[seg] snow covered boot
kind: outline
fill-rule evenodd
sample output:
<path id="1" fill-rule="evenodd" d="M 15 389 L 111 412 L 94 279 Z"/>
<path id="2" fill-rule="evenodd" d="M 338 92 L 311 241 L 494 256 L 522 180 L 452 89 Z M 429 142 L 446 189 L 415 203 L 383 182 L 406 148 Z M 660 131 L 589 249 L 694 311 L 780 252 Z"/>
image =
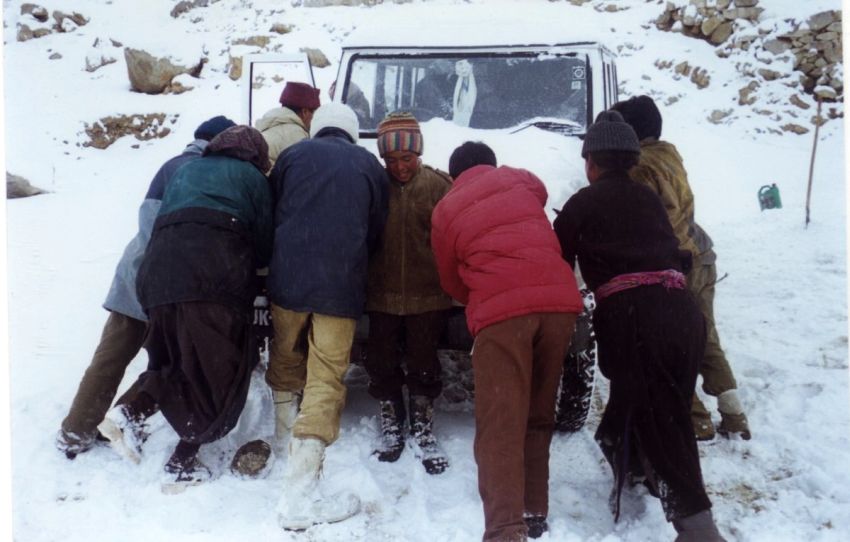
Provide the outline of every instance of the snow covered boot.
<path id="1" fill-rule="evenodd" d="M 141 462 L 141 447 L 148 436 L 147 428 L 144 418 L 135 415 L 127 404 L 122 404 L 111 408 L 97 428 L 103 436 L 107 438 L 112 449 L 121 456 L 136 464 Z"/>
<path id="2" fill-rule="evenodd" d="M 67 459 L 72 460 L 79 454 L 87 451 L 94 447 L 98 442 L 97 431 L 95 435 L 79 435 L 65 431 L 64 429 L 60 429 L 57 433 L 55 440 L 55 445 L 57 449 L 64 453 Z"/>
<path id="3" fill-rule="evenodd" d="M 197 455 L 200 445 L 187 442 L 180 440 L 174 451 L 164 467 L 165 476 L 161 485 L 161 491 L 165 494 L 179 494 L 189 487 L 198 485 L 210 480 L 212 476 L 210 470 L 198 459 Z"/>
<path id="4" fill-rule="evenodd" d="M 691 418 L 696 439 L 699 441 L 708 441 L 715 438 L 715 430 L 710 414 L 696 394 L 694 394 L 692 403 L 691 414 Z"/>
<path id="5" fill-rule="evenodd" d="M 714 521 L 710 510 L 705 510 L 696 514 L 681 518 L 674 519 L 672 522 L 677 534 L 674 542 L 726 542 L 720 533 Z"/>
<path id="6" fill-rule="evenodd" d="M 730 389 L 718 395 L 718 409 L 721 415 L 721 422 L 718 428 L 718 432 L 725 437 L 729 437 L 733 435 L 738 435 L 744 440 L 751 440 L 751 434 L 746 416 L 743 411 L 743 407 L 738 397 L 736 389 Z"/>
<path id="7" fill-rule="evenodd" d="M 445 453 L 439 445 L 432 431 L 433 413 L 433 399 L 426 396 L 416 395 L 410 397 L 410 432 L 413 437 L 415 454 L 420 459 L 428 474 L 440 474 L 448 468 L 449 463 Z"/>
<path id="8" fill-rule="evenodd" d="M 381 462 L 394 462 L 398 460 L 404 448 L 405 440 L 403 431 L 406 418 L 406 414 L 403 399 L 400 398 L 392 400 L 380 400 L 381 441 L 373 453 Z"/>
<path id="9" fill-rule="evenodd" d="M 275 414 L 275 429 L 274 440 L 272 447 L 276 455 L 279 457 L 285 456 L 291 438 L 291 434 L 299 411 L 302 394 L 296 392 L 284 391 L 273 391 L 273 398 Z"/>
<path id="10" fill-rule="evenodd" d="M 356 514 L 360 507 L 360 500 L 352 494 L 341 494 L 324 497 L 319 488 L 319 479 L 324 458 L 325 445 L 320 439 L 296 437 L 290 440 L 290 452 L 284 474 L 283 493 L 277 505 L 278 523 L 285 530 L 304 530 L 315 524 L 336 522 L 344 520 Z"/>
<path id="11" fill-rule="evenodd" d="M 548 531 L 548 525 L 546 516 L 525 514 L 524 519 L 528 532 L 528 538 L 535 539 L 541 537 L 544 533 Z"/>

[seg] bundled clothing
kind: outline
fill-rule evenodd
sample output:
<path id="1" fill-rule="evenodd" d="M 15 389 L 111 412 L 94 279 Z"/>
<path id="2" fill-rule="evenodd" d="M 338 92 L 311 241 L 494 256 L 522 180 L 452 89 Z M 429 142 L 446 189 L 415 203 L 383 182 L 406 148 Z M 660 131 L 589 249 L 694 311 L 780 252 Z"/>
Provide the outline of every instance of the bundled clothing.
<path id="1" fill-rule="evenodd" d="M 432 211 L 436 204 L 450 189 L 451 181 L 448 175 L 421 164 L 414 176 L 404 184 L 393 179 L 389 184 L 389 212 L 381 241 L 369 261 L 366 308 L 370 317 L 370 330 L 366 366 L 370 379 L 370 394 L 380 400 L 401 398 L 402 386 L 406 384 L 411 395 L 424 395 L 434 399 L 441 392 L 440 365 L 437 355 L 437 345 L 446 321 L 446 310 L 451 307 L 451 299 L 441 288 L 430 240 Z M 398 346 L 403 330 L 407 354 L 407 373 L 401 370 L 399 361 Z"/>
<path id="2" fill-rule="evenodd" d="M 476 436 L 474 448 L 485 518 L 484 540 L 524 540 L 527 532 L 523 515 L 545 517 L 548 512 L 548 463 L 557 388 L 576 318 L 583 306 L 572 270 L 561 258 L 558 243 L 543 209 L 548 197 L 544 184 L 529 171 L 502 166 L 476 165 L 461 172 L 449 192 L 437 205 L 432 216 L 432 243 L 442 286 L 451 296 L 466 305 L 467 323 L 475 339 L 472 356 L 476 394 L 475 403 Z M 452 163 L 464 162 L 453 155 Z"/>
<path id="3" fill-rule="evenodd" d="M 258 291 L 256 269 L 268 264 L 272 234 L 271 193 L 263 172 L 267 165 L 266 143 L 256 130 L 240 125 L 223 132 L 210 143 L 201 159 L 180 168 L 165 192 L 159 215 L 137 281 L 139 299 L 150 317 L 150 334 L 146 343 L 150 362 L 148 370 L 140 376 L 140 390 L 158 402 L 165 417 L 184 441 L 199 444 L 218 439 L 233 428 L 245 402 L 251 370 L 257 362 L 256 349 L 251 346 L 250 317 L 254 298 Z"/>
<path id="4" fill-rule="evenodd" d="M 136 291 L 136 277 L 152 232 L 154 222 L 159 210 L 164 190 L 181 166 L 199 158 L 208 142 L 203 139 L 196 139 L 187 146 L 181 154 L 170 159 L 161 166 L 153 178 L 138 213 L 138 231 L 135 237 L 128 243 L 116 268 L 112 283 L 103 306 L 110 312 L 92 360 L 81 381 L 68 413 L 61 425 L 60 436 L 60 446 L 66 450 L 82 451 L 92 444 L 97 434 L 97 427 L 109 408 L 128 366 L 142 348 L 147 330 L 147 317 L 138 299 Z M 132 388 L 118 400 L 119 405 L 134 395 L 136 388 Z"/>
<path id="5" fill-rule="evenodd" d="M 641 140 L 641 154 L 640 163 L 629 171 L 630 178 L 651 188 L 660 196 L 672 225 L 681 249 L 692 252 L 694 265 L 687 277 L 689 288 L 696 298 L 707 324 L 707 339 L 705 352 L 700 368 L 700 373 L 703 377 L 703 389 L 708 395 L 717 396 L 738 387 L 730 365 L 721 346 L 713 316 L 714 286 L 717 278 L 716 257 L 710 237 L 694 220 L 694 198 L 689 185 L 682 158 L 673 144 L 651 137 Z M 695 395 L 694 400 L 695 411 L 709 415 L 699 400 Z"/>
<path id="6" fill-rule="evenodd" d="M 611 381 L 610 398 L 595 437 L 615 474 L 615 504 L 626 480 L 646 477 L 651 491 L 660 497 L 668 520 L 690 516 L 711 507 L 703 486 L 697 448 L 688 412 L 706 336 L 701 313 L 681 279 L 691 255 L 678 251 L 678 242 L 659 198 L 651 189 L 631 181 L 625 173 L 606 173 L 570 198 L 553 223 L 566 261 L 573 265 L 577 260 L 587 285 L 599 294 L 593 320 L 598 343 L 600 371 Z"/>
<path id="7" fill-rule="evenodd" d="M 292 433 L 295 438 L 314 437 L 329 445 L 338 436 L 339 420 L 345 397 L 345 387 L 342 381 L 348 362 L 356 324 L 365 307 L 369 254 L 377 248 L 387 215 L 387 179 L 383 168 L 372 154 L 352 142 L 358 130 L 353 118 L 354 128 L 349 131 L 331 126 L 323 127 L 312 139 L 300 142 L 285 150 L 270 174 L 274 195 L 274 249 L 266 285 L 271 302 L 275 335 L 287 338 L 273 343 L 266 379 L 274 392 L 304 392 L 304 400 Z M 318 109 L 313 125 L 322 126 L 322 110 L 336 111 L 329 105 Z"/>
<path id="8" fill-rule="evenodd" d="M 296 144 L 286 150 L 270 174 L 275 199 L 274 222 L 274 253 L 270 267 L 267 287 L 271 301 L 281 307 L 300 312 L 312 312 L 357 319 L 363 314 L 365 300 L 369 253 L 376 249 L 385 223 L 387 211 L 387 177 L 378 160 L 366 150 L 353 144 L 345 132 L 334 128 L 327 128 L 318 137 Z"/>
<path id="9" fill-rule="evenodd" d="M 309 138 L 308 128 L 292 108 L 282 106 L 268 111 L 259 119 L 255 122 L 255 126 L 263 136 L 268 144 L 270 167 L 274 166 L 280 154 L 289 147 L 298 142 Z"/>

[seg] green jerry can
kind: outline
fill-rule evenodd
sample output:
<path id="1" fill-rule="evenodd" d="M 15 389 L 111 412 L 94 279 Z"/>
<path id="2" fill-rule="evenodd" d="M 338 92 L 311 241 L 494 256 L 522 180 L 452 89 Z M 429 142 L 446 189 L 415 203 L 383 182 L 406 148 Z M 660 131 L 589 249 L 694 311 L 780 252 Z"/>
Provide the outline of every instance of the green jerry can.
<path id="1" fill-rule="evenodd" d="M 779 189 L 775 183 L 771 185 L 765 185 L 760 188 L 758 192 L 758 197 L 761 210 L 778 208 L 782 208 L 782 206 Z"/>

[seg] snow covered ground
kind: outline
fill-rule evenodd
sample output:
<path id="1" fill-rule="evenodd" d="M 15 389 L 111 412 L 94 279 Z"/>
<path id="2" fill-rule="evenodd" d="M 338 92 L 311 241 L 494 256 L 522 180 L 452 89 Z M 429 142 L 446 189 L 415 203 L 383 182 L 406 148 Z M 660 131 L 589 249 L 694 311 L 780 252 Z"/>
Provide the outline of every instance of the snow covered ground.
<path id="1" fill-rule="evenodd" d="M 508 20 L 527 27 L 557 21 L 569 32 L 593 35 L 617 52 L 622 96 L 644 93 L 679 99 L 664 109 L 664 138 L 680 147 L 696 198 L 698 222 L 714 237 L 720 275 L 715 309 L 721 339 L 734 368 L 754 435 L 752 441 L 720 440 L 699 444 L 704 476 L 720 530 L 732 541 L 842 541 L 850 538 L 850 401 L 848 394 L 845 148 L 842 119 L 830 121 L 820 130 L 809 226 L 804 228 L 806 189 L 813 136 L 767 133 L 770 119 L 738 109 L 734 123 L 716 125 L 705 120 L 713 109 L 737 108 L 737 90 L 749 82 L 705 42 L 657 30 L 649 23 L 663 8 L 659 3 L 631 0 L 613 2 L 629 9 L 613 13 L 595 11 L 596 0 L 581 7 L 543 0 L 441 0 L 364 8 L 292 8 L 289 3 L 269 0 L 223 0 L 176 20 L 169 16 L 172 0 L 43 2 L 48 9 L 78 10 L 92 20 L 75 31 L 19 43 L 15 39 L 20 0 L 4 0 L 6 169 L 51 192 L 6 203 L 12 470 L 12 528 L 17 541 L 280 540 L 345 541 L 349 540 L 468 541 L 480 539 L 483 522 L 472 449 L 472 404 L 438 404 L 436 430 L 453 463 L 443 476 L 429 477 L 407 450 L 397 464 L 380 464 L 369 456 L 377 430 L 377 404 L 367 396 L 365 373 L 353 367 L 340 440 L 329 448 L 324 472 L 327 485 L 356 491 L 365 505 L 362 514 L 348 521 L 295 534 L 280 531 L 272 513 L 281 488 L 282 465 L 276 465 L 265 479 L 246 481 L 229 474 L 226 467 L 235 446 L 247 437 L 271 433 L 270 421 L 259 409 L 222 442 L 203 448 L 202 456 L 221 476 L 175 497 L 159 491 L 160 470 L 177 439 L 160 415 L 140 466 L 125 463 L 105 447 L 68 461 L 52 444 L 108 315 L 100 307 L 119 256 L 136 229 L 136 212 L 153 173 L 163 161 L 180 151 L 200 121 L 220 113 L 239 120 L 242 111 L 240 87 L 226 76 L 226 43 L 235 38 L 265 33 L 274 21 L 295 24 L 296 31 L 277 38 L 284 51 L 318 46 L 334 64 L 314 72 L 324 93 L 335 77 L 341 41 L 355 26 L 420 23 L 419 42 L 440 36 L 443 23 L 468 23 L 467 35 L 486 35 L 491 23 Z M 658 503 L 646 495 L 630 499 L 628 513 L 615 525 L 606 505 L 612 476 L 591 438 L 606 385 L 601 380 L 588 427 L 576 434 L 556 436 L 552 446 L 549 532 L 542 541 L 670 541 L 675 536 Z M 203 49 L 211 56 L 195 89 L 184 94 L 150 96 L 130 92 L 121 49 L 114 49 L 119 61 L 90 74 L 83 67 L 96 37 L 115 39 L 128 46 L 193 58 Z M 577 143 L 533 128 L 517 139 L 497 138 L 493 145 L 502 163 L 535 170 L 550 188 L 550 207 L 559 207 L 583 180 Z M 124 137 L 106 150 L 81 147 L 84 125 L 110 113 L 180 113 L 169 137 L 143 142 Z M 841 8 L 837 0 L 762 0 L 766 19 L 804 18 L 818 10 Z M 454 144 L 445 126 L 427 124 L 425 162 L 445 169 Z M 657 59 L 687 61 L 708 69 L 713 81 L 705 90 L 654 66 Z M 777 183 L 784 208 L 760 212 L 756 196 L 760 186 Z M 126 386 L 146 365 L 143 352 L 127 372 Z M 252 399 L 261 404 L 263 389 L 256 387 Z"/>

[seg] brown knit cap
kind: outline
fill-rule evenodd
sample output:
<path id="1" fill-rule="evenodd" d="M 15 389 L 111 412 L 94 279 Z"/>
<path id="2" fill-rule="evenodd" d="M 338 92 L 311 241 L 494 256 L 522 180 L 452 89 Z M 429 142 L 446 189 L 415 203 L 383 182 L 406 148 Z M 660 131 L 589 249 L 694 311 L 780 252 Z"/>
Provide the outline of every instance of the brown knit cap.
<path id="1" fill-rule="evenodd" d="M 393 112 L 386 116 L 384 120 L 378 125 L 378 135 L 377 144 L 380 156 L 385 156 L 388 152 L 401 151 L 409 151 L 421 156 L 423 149 L 423 140 L 418 121 L 410 112 Z"/>

